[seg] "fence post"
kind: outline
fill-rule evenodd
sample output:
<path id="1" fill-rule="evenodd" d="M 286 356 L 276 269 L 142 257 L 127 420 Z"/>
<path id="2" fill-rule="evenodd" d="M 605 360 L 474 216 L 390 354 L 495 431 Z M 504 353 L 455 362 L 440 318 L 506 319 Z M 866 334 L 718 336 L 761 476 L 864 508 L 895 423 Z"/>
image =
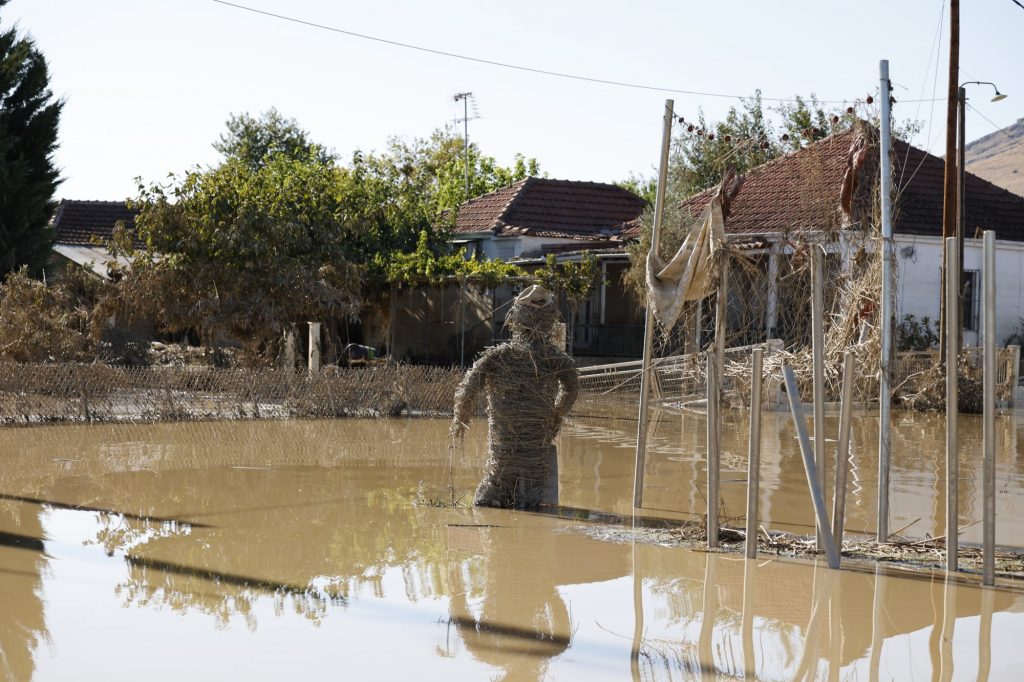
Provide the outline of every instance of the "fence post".
<path id="1" fill-rule="evenodd" d="M 309 322 L 308 372 L 311 375 L 318 373 L 320 369 L 321 355 L 321 322 Z"/>
<path id="2" fill-rule="evenodd" d="M 850 450 L 850 435 L 851 427 L 854 375 L 854 352 L 847 350 L 844 354 L 842 394 L 841 400 L 839 429 L 833 497 L 832 530 L 835 540 L 841 548 L 844 535 L 846 484 Z"/>
<path id="3" fill-rule="evenodd" d="M 995 231 L 987 230 L 983 235 L 984 348 L 983 373 L 983 546 L 982 585 L 994 586 L 995 556 L 995 407 L 996 377 L 995 316 L 996 287 L 995 272 Z"/>
<path id="4" fill-rule="evenodd" d="M 840 554 L 829 526 L 823 493 L 813 457 L 813 453 L 806 427 L 799 391 L 792 368 L 783 364 L 783 374 L 792 416 L 797 433 L 806 476 L 810 491 L 818 528 L 821 528 L 821 535 L 829 567 L 836 570 L 840 567 Z"/>
<path id="5" fill-rule="evenodd" d="M 959 334 L 956 311 L 959 298 L 959 262 L 958 241 L 956 237 L 945 238 L 946 253 L 945 294 L 947 317 L 945 347 L 946 393 L 946 536 L 945 540 L 947 552 L 946 567 L 950 572 L 958 570 L 958 391 L 958 344 Z"/>
<path id="6" fill-rule="evenodd" d="M 283 369 L 287 371 L 292 371 L 295 369 L 296 349 L 296 330 L 294 324 L 287 324 L 284 330 L 284 345 L 282 361 Z"/>
<path id="7" fill-rule="evenodd" d="M 825 435 L 824 410 L 825 397 L 824 378 L 824 334 L 823 325 L 824 317 L 822 248 L 818 245 L 812 245 L 811 250 L 812 271 L 811 275 L 812 295 L 812 356 L 814 456 L 819 478 L 820 487 L 827 499 L 826 486 Z M 819 551 L 823 549 L 822 528 L 816 526 L 816 543 Z"/>
<path id="8" fill-rule="evenodd" d="M 763 349 L 755 348 L 752 357 L 751 398 L 748 455 L 748 469 L 746 523 L 745 552 L 746 558 L 756 558 L 758 521 L 760 445 Z"/>
<path id="9" fill-rule="evenodd" d="M 707 547 L 712 548 L 717 547 L 719 542 L 719 488 L 720 458 L 719 381 L 716 354 L 710 351 L 707 355 L 707 424 L 706 428 L 707 442 Z"/>

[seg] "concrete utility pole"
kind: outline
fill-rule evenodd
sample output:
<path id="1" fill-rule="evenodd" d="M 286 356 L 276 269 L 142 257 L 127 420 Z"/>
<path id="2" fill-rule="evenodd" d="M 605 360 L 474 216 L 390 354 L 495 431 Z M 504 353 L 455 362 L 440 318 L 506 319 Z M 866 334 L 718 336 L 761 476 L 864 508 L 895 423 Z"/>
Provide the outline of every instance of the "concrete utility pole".
<path id="1" fill-rule="evenodd" d="M 950 0 L 950 43 L 947 100 L 946 142 L 944 184 L 943 224 L 942 279 L 940 291 L 945 291 L 945 263 L 947 256 L 945 240 L 956 235 L 957 197 L 956 166 L 958 90 L 959 78 L 959 0 Z M 959 320 L 959 312 L 947 311 L 944 296 L 940 296 L 940 315 L 939 332 L 940 358 L 945 357 L 946 327 L 950 319 Z"/>

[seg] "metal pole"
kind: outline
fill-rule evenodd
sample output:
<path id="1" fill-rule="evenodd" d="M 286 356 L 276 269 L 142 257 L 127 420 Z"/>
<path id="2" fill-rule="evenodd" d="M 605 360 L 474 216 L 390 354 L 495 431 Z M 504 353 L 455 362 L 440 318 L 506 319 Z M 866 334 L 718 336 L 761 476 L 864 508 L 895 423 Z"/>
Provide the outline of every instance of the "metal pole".
<path id="1" fill-rule="evenodd" d="M 946 526 L 947 570 L 954 571 L 958 570 L 958 370 L 957 333 L 956 324 L 949 324 L 946 328 L 946 444 Z M 948 237 L 945 242 L 947 256 L 946 267 L 945 298 L 948 310 L 954 310 L 959 290 L 958 274 L 958 246 L 956 237 Z M 950 316 L 951 322 L 956 319 Z"/>
<path id="2" fill-rule="evenodd" d="M 752 358 L 751 397 L 748 454 L 748 477 L 747 488 L 745 554 L 747 558 L 756 558 L 757 547 L 759 487 L 760 445 L 763 349 L 754 348 Z"/>
<path id="3" fill-rule="evenodd" d="M 719 514 L 720 468 L 720 428 L 718 396 L 719 392 L 719 379 L 714 352 L 707 355 L 707 424 L 706 428 L 707 438 L 707 547 L 713 548 L 719 545 Z"/>
<path id="4" fill-rule="evenodd" d="M 945 154 L 944 179 L 943 225 L 942 235 L 944 239 L 955 236 L 955 216 L 956 212 L 955 173 L 954 161 L 956 152 L 956 109 L 957 87 L 959 80 L 959 35 L 960 31 L 959 12 L 959 0 L 950 0 L 950 42 L 947 91 L 946 150 Z M 940 354 L 944 354 L 945 332 L 950 314 L 944 299 L 940 297 L 940 320 L 939 324 Z M 942 273 L 946 272 L 946 262 L 951 256 L 943 248 L 942 259 Z"/>
<path id="5" fill-rule="evenodd" d="M 651 382 L 651 359 L 653 346 L 654 320 L 653 306 L 648 302 L 645 313 L 645 329 L 640 392 L 634 477 L 633 508 L 641 508 L 643 499 L 644 468 L 646 453 L 646 432 L 648 404 Z M 663 218 L 669 154 L 671 141 L 674 101 L 670 99 L 665 102 L 660 163 L 651 240 L 651 247 L 656 254 L 659 246 L 661 222 Z"/>
<path id="6" fill-rule="evenodd" d="M 466 200 L 470 200 L 470 165 L 469 154 L 468 131 L 468 94 L 463 97 L 464 109 L 464 146 L 465 168 L 465 184 Z"/>
<path id="7" fill-rule="evenodd" d="M 791 367 L 783 364 L 783 373 L 792 416 L 797 433 L 803 462 L 818 526 L 821 530 L 824 549 L 829 567 L 836 570 L 840 567 L 840 555 L 828 523 L 823 492 L 814 462 L 812 449 L 805 422 L 795 376 Z"/>
<path id="8" fill-rule="evenodd" d="M 854 353 L 847 350 L 844 355 L 842 395 L 841 400 L 839 428 L 833 498 L 832 523 L 832 530 L 835 540 L 841 546 L 844 535 L 846 484 L 850 450 L 850 438 L 852 411 L 854 375 Z"/>
<path id="9" fill-rule="evenodd" d="M 894 298 L 893 268 L 894 254 L 891 189 L 892 183 L 891 156 L 891 125 L 889 72 L 887 60 L 880 60 L 881 109 L 880 132 L 880 179 L 882 238 L 881 328 L 879 394 L 879 442 L 877 528 L 876 541 L 887 542 L 889 533 L 889 500 L 891 447 L 890 430 L 891 391 L 890 386 L 891 377 L 890 366 L 892 351 L 892 306 Z"/>
<path id="10" fill-rule="evenodd" d="M 726 250 L 722 251 L 720 259 L 720 273 L 718 287 L 716 296 L 714 353 L 718 380 L 720 387 L 724 379 L 724 357 L 727 329 L 727 306 L 728 298 L 729 262 Z"/>
<path id="11" fill-rule="evenodd" d="M 983 552 L 982 585 L 994 585 L 995 563 L 995 467 L 995 401 L 996 379 L 995 316 L 996 288 L 995 274 L 995 231 L 988 230 L 983 233 L 984 261 L 984 351 L 983 416 Z"/>
<path id="12" fill-rule="evenodd" d="M 464 293 L 465 283 L 465 279 L 461 279 L 459 286 L 459 309 L 458 313 L 459 323 L 460 364 L 460 366 L 465 366 L 465 321 L 464 317 L 465 311 L 465 298 Z"/>
<path id="13" fill-rule="evenodd" d="M 957 172 L 956 235 L 958 242 L 958 255 L 957 262 L 959 287 L 955 311 L 948 318 L 956 322 L 957 334 L 957 348 L 958 352 L 963 349 L 964 307 L 964 292 L 963 288 L 965 284 L 964 269 L 965 209 L 964 199 L 965 195 L 965 115 L 966 99 L 965 88 L 961 87 L 958 90 L 958 127 Z"/>
<path id="14" fill-rule="evenodd" d="M 823 256 L 821 248 L 817 245 L 812 245 L 811 250 L 812 271 L 811 275 L 812 295 L 812 347 L 813 418 L 814 448 L 815 462 L 822 491 L 826 491 L 825 432 L 824 408 L 825 398 L 824 375 L 824 338 L 823 323 L 824 313 L 823 290 Z M 823 549 L 822 532 L 821 527 L 816 527 L 816 541 L 818 550 Z"/>

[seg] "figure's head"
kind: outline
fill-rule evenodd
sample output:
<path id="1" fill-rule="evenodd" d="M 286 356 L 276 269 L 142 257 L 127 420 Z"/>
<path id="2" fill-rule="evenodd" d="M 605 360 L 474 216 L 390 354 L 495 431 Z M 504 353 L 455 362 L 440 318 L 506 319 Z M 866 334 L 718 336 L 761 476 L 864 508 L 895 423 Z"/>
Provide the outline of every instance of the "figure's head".
<path id="1" fill-rule="evenodd" d="M 548 338 L 558 317 L 558 312 L 552 294 L 540 285 L 532 285 L 517 296 L 506 318 L 506 322 L 514 336 L 538 340 Z"/>

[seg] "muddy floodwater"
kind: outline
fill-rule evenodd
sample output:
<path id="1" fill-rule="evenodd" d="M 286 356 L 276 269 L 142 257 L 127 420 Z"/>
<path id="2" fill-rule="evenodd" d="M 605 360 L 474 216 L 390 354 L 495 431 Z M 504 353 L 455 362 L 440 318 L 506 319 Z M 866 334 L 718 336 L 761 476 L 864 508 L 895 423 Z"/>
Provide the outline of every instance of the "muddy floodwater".
<path id="1" fill-rule="evenodd" d="M 485 436 L 483 421 L 471 428 L 463 449 L 448 450 L 447 422 L 423 419 L 70 426 L 0 429 L 0 678 L 11 680 L 379 679 L 384 680 L 640 680 L 745 677 L 767 680 L 1019 679 L 1024 669 L 1024 590 L 1011 579 L 988 591 L 944 575 L 859 567 L 837 572 L 812 563 L 762 554 L 756 561 L 676 547 L 601 541 L 585 531 L 593 526 L 626 523 L 631 506 L 635 422 L 596 408 L 577 417 L 560 438 L 561 509 L 556 514 L 432 506 L 472 492 L 481 470 Z M 942 420 L 898 413 L 894 427 L 893 528 L 912 538 L 943 533 Z M 703 512 L 703 420 L 699 415 L 661 414 L 652 429 L 644 516 L 672 520 Z M 811 513 L 793 429 L 785 415 L 765 414 L 761 503 L 766 527 L 807 531 Z M 999 420 L 998 542 L 1024 546 L 1024 460 L 1017 446 L 1017 418 Z M 865 416 L 855 426 L 848 529 L 873 529 L 877 425 Z M 729 516 L 743 514 L 746 416 L 728 412 L 722 494 Z M 980 517 L 980 425 L 963 418 L 962 526 Z M 980 537 L 971 526 L 962 536 L 967 543 Z"/>

